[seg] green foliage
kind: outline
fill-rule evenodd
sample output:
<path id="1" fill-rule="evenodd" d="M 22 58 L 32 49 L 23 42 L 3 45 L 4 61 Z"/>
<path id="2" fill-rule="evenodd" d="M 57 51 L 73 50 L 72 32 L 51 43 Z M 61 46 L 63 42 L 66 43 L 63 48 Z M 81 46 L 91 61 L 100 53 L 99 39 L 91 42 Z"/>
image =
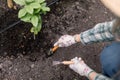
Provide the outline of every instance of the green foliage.
<path id="1" fill-rule="evenodd" d="M 15 2 L 20 5 L 22 6 L 27 4 L 26 3 L 25 0 L 14 0 L 14 2 Z"/>
<path id="2" fill-rule="evenodd" d="M 31 33 L 32 31 L 35 35 L 38 34 L 39 31 L 41 30 L 42 24 L 41 14 L 46 14 L 46 12 L 50 11 L 50 8 L 46 6 L 46 4 L 45 0 L 14 0 L 14 2 L 15 2 L 21 6 L 23 6 L 23 8 L 19 10 L 18 15 L 18 16 L 22 21 L 31 23 L 33 26 L 31 29 Z"/>

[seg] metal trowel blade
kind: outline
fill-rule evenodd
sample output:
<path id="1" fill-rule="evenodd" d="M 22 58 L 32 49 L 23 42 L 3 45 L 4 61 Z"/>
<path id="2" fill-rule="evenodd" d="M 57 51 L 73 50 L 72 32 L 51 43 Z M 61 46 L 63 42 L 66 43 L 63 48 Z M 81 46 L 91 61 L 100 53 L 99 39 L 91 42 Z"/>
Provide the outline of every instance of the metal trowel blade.
<path id="1" fill-rule="evenodd" d="M 59 61 L 53 61 L 53 66 L 58 65 L 63 63 Z"/>

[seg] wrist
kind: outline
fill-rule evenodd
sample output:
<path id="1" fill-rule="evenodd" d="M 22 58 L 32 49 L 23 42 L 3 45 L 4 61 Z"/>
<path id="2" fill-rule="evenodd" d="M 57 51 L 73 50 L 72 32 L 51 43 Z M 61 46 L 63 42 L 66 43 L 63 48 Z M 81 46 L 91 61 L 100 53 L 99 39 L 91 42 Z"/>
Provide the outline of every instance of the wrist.
<path id="1" fill-rule="evenodd" d="M 90 76 L 94 73 L 96 72 L 94 71 L 90 71 L 87 75 L 86 77 L 90 78 Z"/>
<path id="2" fill-rule="evenodd" d="M 96 72 L 94 70 L 89 67 L 88 66 L 85 70 L 85 76 L 89 78 L 89 75 L 94 72 Z"/>
<path id="3" fill-rule="evenodd" d="M 98 75 L 95 71 L 91 71 L 88 75 L 89 76 L 87 76 L 89 80 L 95 80 L 96 76 Z"/>
<path id="4" fill-rule="evenodd" d="M 75 42 L 80 42 L 80 36 L 81 35 L 78 34 L 74 35 Z"/>

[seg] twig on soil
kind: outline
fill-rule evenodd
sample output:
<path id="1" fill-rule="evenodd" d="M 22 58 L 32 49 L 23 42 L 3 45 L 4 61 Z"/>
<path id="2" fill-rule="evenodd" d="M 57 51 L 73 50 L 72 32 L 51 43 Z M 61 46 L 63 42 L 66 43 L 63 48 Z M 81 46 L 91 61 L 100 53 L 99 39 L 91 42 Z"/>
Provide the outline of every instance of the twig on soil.
<path id="1" fill-rule="evenodd" d="M 60 0 L 55 0 L 49 4 L 47 5 L 50 6 L 59 1 Z"/>
<path id="2" fill-rule="evenodd" d="M 10 25 L 6 28 L 0 31 L 0 34 L 9 29 L 20 23 L 21 21 L 20 20 L 16 22 L 11 25 Z"/>

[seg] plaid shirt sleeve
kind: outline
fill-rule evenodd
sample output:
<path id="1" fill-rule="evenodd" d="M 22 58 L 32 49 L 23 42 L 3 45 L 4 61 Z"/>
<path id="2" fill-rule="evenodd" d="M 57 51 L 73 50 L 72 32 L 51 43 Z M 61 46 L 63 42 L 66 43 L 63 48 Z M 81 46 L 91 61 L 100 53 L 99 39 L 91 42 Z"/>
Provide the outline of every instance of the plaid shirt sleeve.
<path id="1" fill-rule="evenodd" d="M 107 77 L 100 74 L 96 76 L 94 80 L 114 80 Z"/>
<path id="2" fill-rule="evenodd" d="M 114 20 L 110 22 L 107 22 L 97 24 L 94 28 L 88 30 L 81 33 L 80 34 L 80 38 L 82 43 L 84 44 L 88 44 L 100 42 L 109 41 L 113 41 L 114 39 L 114 37 L 111 32 L 112 32 L 112 28 L 114 21 Z"/>

